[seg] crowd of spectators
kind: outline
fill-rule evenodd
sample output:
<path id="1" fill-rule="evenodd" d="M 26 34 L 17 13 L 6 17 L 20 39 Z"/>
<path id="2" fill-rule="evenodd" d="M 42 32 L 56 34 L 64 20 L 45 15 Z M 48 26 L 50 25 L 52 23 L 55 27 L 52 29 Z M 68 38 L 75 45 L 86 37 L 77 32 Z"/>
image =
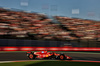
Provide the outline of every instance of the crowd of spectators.
<path id="1" fill-rule="evenodd" d="M 64 26 L 67 30 L 71 30 L 71 33 L 72 31 L 75 35 L 76 37 L 77 35 L 78 39 L 83 39 L 81 40 L 85 39 L 85 40 L 89 39 L 96 40 L 100 40 L 100 21 L 88 20 L 75 18 L 63 17 L 59 16 L 55 16 L 55 20 L 56 18 L 61 24 L 62 26 L 63 24 L 63 28 Z"/>
<path id="2" fill-rule="evenodd" d="M 68 31 L 62 29 L 60 25 L 59 27 L 59 24 L 52 23 L 52 19 L 50 19 L 44 14 L 33 13 L 29 13 L 21 11 L 14 11 L 1 8 L 0 9 L 0 36 L 4 36 L 2 37 L 6 36 L 10 38 L 12 37 L 13 38 L 29 38 L 31 37 L 32 39 L 43 40 L 64 40 L 75 39 L 75 37 L 69 35 L 72 34 Z"/>
<path id="3" fill-rule="evenodd" d="M 95 39 L 99 40 L 100 38 L 100 22 L 98 21 L 88 20 L 80 19 L 65 17 L 57 16 L 53 17 L 59 22 L 60 22 L 60 24 L 54 23 L 53 24 L 53 20 L 48 18 L 45 14 L 34 13 L 30 13 L 22 11 L 14 11 L 1 8 L 0 9 L 0 37 L 2 37 L 6 36 L 10 38 L 30 38 L 40 40 L 69 40 L 86 39 Z"/>

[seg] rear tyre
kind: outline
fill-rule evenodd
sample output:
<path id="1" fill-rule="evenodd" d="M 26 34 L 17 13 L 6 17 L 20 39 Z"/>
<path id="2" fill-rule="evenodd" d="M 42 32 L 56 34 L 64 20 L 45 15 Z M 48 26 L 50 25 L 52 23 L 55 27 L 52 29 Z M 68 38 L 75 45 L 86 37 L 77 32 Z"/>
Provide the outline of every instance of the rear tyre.
<path id="1" fill-rule="evenodd" d="M 35 55 L 31 53 L 30 53 L 28 57 L 30 60 L 35 59 Z"/>

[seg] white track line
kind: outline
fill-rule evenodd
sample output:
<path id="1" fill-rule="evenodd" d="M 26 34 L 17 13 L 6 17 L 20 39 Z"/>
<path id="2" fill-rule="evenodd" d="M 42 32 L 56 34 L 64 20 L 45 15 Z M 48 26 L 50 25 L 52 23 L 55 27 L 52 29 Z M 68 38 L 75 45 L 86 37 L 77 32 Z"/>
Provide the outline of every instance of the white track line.
<path id="1" fill-rule="evenodd" d="M 0 63 L 6 63 L 17 62 L 22 62 L 33 61 L 60 61 L 58 60 L 17 60 L 15 61 L 0 61 Z"/>
<path id="2" fill-rule="evenodd" d="M 10 63 L 15 61 L 0 61 L 0 63 Z"/>
<path id="3" fill-rule="evenodd" d="M 34 61 L 61 61 L 61 60 L 18 60 L 16 61 L 0 61 L 0 63 L 6 63 L 17 62 L 21 62 Z M 63 60 L 62 61 L 66 61 L 79 62 L 95 62 L 100 63 L 100 61 L 95 61 L 83 60 Z"/>

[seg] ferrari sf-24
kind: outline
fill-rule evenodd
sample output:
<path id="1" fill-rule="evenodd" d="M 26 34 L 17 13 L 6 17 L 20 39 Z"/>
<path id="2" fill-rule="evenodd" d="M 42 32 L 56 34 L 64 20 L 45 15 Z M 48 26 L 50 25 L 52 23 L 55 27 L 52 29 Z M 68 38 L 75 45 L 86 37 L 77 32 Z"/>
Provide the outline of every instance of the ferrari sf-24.
<path id="1" fill-rule="evenodd" d="M 49 59 L 53 59 L 66 60 L 72 60 L 72 58 L 68 56 L 63 54 L 64 53 L 59 54 L 54 52 L 48 52 L 46 51 L 34 52 L 29 51 L 26 53 L 28 58 L 32 60 L 33 59 L 39 58 L 42 59 L 46 59 L 44 58 Z"/>

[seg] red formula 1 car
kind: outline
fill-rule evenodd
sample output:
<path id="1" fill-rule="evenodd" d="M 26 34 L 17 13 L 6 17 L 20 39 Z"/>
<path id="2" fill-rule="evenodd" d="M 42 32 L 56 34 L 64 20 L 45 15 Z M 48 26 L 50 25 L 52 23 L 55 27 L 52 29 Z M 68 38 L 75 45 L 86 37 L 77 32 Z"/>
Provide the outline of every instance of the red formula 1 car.
<path id="1" fill-rule="evenodd" d="M 28 58 L 30 59 L 43 58 L 54 59 L 67 60 L 72 60 L 72 58 L 66 55 L 62 54 L 58 54 L 54 52 L 40 51 L 42 52 L 33 52 L 29 51 L 26 53 Z"/>

